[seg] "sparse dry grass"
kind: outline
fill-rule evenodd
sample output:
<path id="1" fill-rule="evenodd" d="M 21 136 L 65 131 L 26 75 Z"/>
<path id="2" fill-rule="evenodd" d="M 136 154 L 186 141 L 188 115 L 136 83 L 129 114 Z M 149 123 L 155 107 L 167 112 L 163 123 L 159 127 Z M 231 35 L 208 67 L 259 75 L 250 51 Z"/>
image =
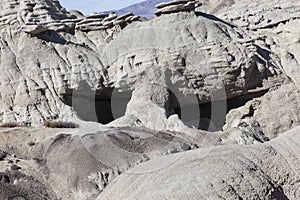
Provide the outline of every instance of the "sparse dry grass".
<path id="1" fill-rule="evenodd" d="M 68 122 L 56 121 L 50 121 L 46 120 L 46 122 L 45 120 L 43 124 L 45 127 L 52 128 L 78 128 L 78 125 L 72 122 Z"/>
<path id="2" fill-rule="evenodd" d="M 0 127 L 3 128 L 11 128 L 20 127 L 24 127 L 24 125 L 16 122 L 6 122 L 8 123 L 4 123 L 0 124 Z"/>

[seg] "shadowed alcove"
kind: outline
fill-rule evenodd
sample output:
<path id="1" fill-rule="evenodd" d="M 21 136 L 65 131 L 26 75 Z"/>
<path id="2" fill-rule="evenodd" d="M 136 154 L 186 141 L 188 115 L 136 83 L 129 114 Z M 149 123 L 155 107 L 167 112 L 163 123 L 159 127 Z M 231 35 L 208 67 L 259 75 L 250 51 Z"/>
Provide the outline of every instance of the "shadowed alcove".
<path id="1" fill-rule="evenodd" d="M 62 95 L 63 97 L 63 101 L 68 105 L 72 107 L 77 114 L 80 119 L 86 121 L 98 122 L 102 124 L 107 124 L 111 122 L 116 119 L 125 115 L 127 105 L 131 98 L 132 91 L 121 91 L 114 88 L 106 88 L 99 90 L 95 91 L 91 89 L 89 85 L 83 82 L 77 90 L 73 90 L 67 93 Z"/>

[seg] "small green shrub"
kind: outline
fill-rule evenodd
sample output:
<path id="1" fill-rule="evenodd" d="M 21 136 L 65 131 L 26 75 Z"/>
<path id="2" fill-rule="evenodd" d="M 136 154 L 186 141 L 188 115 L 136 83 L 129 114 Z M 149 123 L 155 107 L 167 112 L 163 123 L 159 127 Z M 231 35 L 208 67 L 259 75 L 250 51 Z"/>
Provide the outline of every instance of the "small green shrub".
<path id="1" fill-rule="evenodd" d="M 43 124 L 45 127 L 52 128 L 78 128 L 78 125 L 72 122 L 68 122 L 56 121 L 50 121 L 46 120 L 46 122 L 45 120 Z"/>

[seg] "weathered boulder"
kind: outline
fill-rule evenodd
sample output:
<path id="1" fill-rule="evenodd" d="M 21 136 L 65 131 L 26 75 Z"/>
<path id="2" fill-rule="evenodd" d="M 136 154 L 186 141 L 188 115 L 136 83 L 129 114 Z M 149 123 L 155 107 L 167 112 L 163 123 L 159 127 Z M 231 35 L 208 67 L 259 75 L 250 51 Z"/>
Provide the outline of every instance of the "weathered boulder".
<path id="1" fill-rule="evenodd" d="M 37 25 L 24 25 L 22 28 L 23 31 L 32 35 L 38 35 L 49 30 L 49 28 L 48 30 L 45 26 Z"/>
<path id="2" fill-rule="evenodd" d="M 167 14 L 181 12 L 187 12 L 194 11 L 196 7 L 196 2 L 193 0 L 181 0 L 177 1 L 174 1 L 165 3 L 161 3 L 156 6 L 157 10 L 158 9 L 155 13 L 155 15 L 159 16 L 163 14 Z"/>
<path id="3" fill-rule="evenodd" d="M 259 123 L 254 119 L 242 119 L 236 124 L 232 127 L 225 131 L 224 132 L 220 137 L 220 143 L 223 144 L 229 145 L 230 144 L 237 144 L 241 145 L 245 144 L 247 145 L 259 143 L 263 143 L 269 141 L 269 138 L 266 137 L 261 128 Z"/>
<path id="4" fill-rule="evenodd" d="M 224 127 L 225 130 L 229 129 L 233 127 L 238 127 L 243 120 L 252 119 L 256 120 L 259 124 L 264 134 L 270 139 L 272 139 L 276 137 L 280 134 L 297 126 L 300 125 L 300 93 L 298 88 L 293 84 L 287 84 L 289 85 L 278 86 L 278 89 L 274 89 L 262 97 L 253 100 L 246 103 L 246 105 L 230 111 L 226 118 L 226 124 Z M 255 126 L 251 126 L 249 127 L 255 128 Z"/>

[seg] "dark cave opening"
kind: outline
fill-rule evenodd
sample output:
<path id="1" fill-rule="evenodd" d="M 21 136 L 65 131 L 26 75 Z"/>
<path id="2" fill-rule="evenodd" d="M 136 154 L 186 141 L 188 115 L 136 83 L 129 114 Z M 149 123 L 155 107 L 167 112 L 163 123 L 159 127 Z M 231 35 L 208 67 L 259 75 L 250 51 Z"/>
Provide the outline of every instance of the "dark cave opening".
<path id="1" fill-rule="evenodd" d="M 195 100 L 191 100 L 190 96 L 180 97 L 176 96 L 173 92 L 169 92 L 170 96 L 169 104 L 173 113 L 177 114 L 182 121 L 186 124 L 197 128 L 201 130 L 210 131 L 218 131 L 222 129 L 225 123 L 226 116 L 230 110 L 238 108 L 245 105 L 249 101 L 262 96 L 266 94 L 269 90 L 265 90 L 261 91 L 240 96 L 225 100 L 221 100 L 205 103 L 199 103 L 198 97 L 196 103 Z"/>
<path id="2" fill-rule="evenodd" d="M 240 96 L 225 100 L 214 101 L 205 103 L 200 103 L 200 102 L 196 95 L 188 95 L 186 96 L 181 93 L 176 92 L 176 94 L 169 90 L 169 115 L 176 114 L 185 124 L 202 130 L 211 131 L 221 131 L 225 123 L 226 116 L 230 110 L 243 106 L 249 101 L 255 98 L 260 97 L 267 93 L 269 90 L 265 90 Z M 129 90 L 121 91 L 114 88 L 106 88 L 94 91 L 85 83 L 80 86 L 79 90 L 74 90 L 62 95 L 63 97 L 63 101 L 74 109 L 81 120 L 87 121 L 98 122 L 102 124 L 107 124 L 125 115 L 127 106 L 132 96 L 132 91 Z"/>
<path id="3" fill-rule="evenodd" d="M 127 106 L 130 100 L 132 95 L 132 91 L 120 91 L 116 89 L 112 88 L 107 88 L 103 91 L 97 91 L 95 97 L 95 105 L 96 113 L 98 121 L 99 122 L 103 124 L 107 124 L 125 115 Z"/>
<path id="4" fill-rule="evenodd" d="M 127 105 L 131 98 L 132 91 L 120 91 L 114 88 L 106 88 L 99 90 L 94 91 L 85 83 L 80 86 L 79 90 L 74 90 L 68 93 L 63 95 L 63 101 L 68 105 L 72 107 L 77 114 L 80 119 L 85 121 L 96 122 L 103 124 L 107 124 L 125 115 Z"/>

